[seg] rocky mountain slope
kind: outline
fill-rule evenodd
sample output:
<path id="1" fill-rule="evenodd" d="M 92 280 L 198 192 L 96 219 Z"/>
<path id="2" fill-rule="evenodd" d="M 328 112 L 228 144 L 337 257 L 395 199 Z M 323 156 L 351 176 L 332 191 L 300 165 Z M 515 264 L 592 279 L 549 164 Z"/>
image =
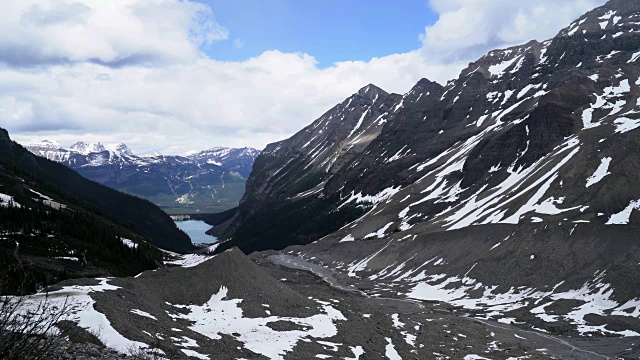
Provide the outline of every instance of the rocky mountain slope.
<path id="1" fill-rule="evenodd" d="M 401 224 L 429 223 L 445 229 L 484 223 L 518 223 L 534 217 L 547 218 L 564 209 L 561 221 L 601 218 L 599 222 L 606 223 L 612 215 L 628 207 L 635 196 L 634 185 L 623 181 L 633 170 L 634 129 L 639 126 L 637 96 L 638 89 L 637 64 L 640 39 L 636 2 L 614 1 L 581 17 L 552 40 L 540 43 L 534 41 L 519 47 L 493 51 L 464 70 L 459 78 L 443 86 L 423 79 L 404 96 L 385 97 L 385 93 L 369 85 L 289 139 L 268 146 L 256 161 L 236 222 L 236 229 L 266 207 L 287 206 L 305 202 L 319 203 L 328 198 L 336 200 L 331 212 L 350 206 L 365 208 L 384 203 L 386 207 L 393 207 L 389 198 L 404 200 L 400 210 L 408 208 L 384 233 L 392 232 Z M 369 105 L 379 91 L 391 104 Z M 535 190 L 541 190 L 528 206 L 524 206 Z M 361 95 L 373 88 L 372 96 L 365 98 Z M 625 184 L 614 187 L 609 181 Z"/>
<path id="2" fill-rule="evenodd" d="M 107 146 L 100 143 L 78 142 L 66 149 L 51 140 L 38 140 L 24 146 L 36 155 L 64 164 L 89 179 L 119 190 L 148 199 L 169 213 L 219 212 L 235 207 L 244 192 L 245 179 L 249 176 L 253 162 L 260 152 L 250 148 L 237 149 L 223 148 L 215 148 L 186 156 L 167 156 L 156 154 L 135 155 L 126 144 Z"/>
<path id="3" fill-rule="evenodd" d="M 271 145 L 258 157 L 236 216 L 222 227 L 227 240 L 219 248 L 219 252 L 236 245 L 246 252 L 310 244 L 286 250 L 307 260 L 339 271 L 335 275 L 378 296 L 446 301 L 480 316 L 550 332 L 589 336 L 640 336 L 638 266 L 640 258 L 635 240 L 640 222 L 640 186 L 637 182 L 640 120 L 640 1 L 613 0 L 581 17 L 550 40 L 490 52 L 463 71 L 458 78 L 443 86 L 423 79 L 404 96 L 388 95 L 370 84 L 289 139 Z"/>

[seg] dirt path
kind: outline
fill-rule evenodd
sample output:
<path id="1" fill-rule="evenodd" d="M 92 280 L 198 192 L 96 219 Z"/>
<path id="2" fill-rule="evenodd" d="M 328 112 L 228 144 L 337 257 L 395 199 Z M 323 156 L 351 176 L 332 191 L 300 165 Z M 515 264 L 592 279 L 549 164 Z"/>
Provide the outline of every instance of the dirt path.
<path id="1" fill-rule="evenodd" d="M 273 255 L 268 258 L 273 263 L 284 266 L 289 268 L 309 271 L 322 279 L 334 288 L 345 292 L 356 293 L 371 299 L 392 302 L 401 302 L 405 304 L 410 304 L 420 309 L 425 309 L 423 302 L 417 300 L 382 297 L 375 297 L 371 296 L 365 292 L 355 288 L 352 286 L 346 286 L 339 283 L 334 277 L 330 270 L 320 265 L 309 262 L 299 257 L 283 254 L 276 255 Z"/>
<path id="2" fill-rule="evenodd" d="M 539 347 L 546 348 L 551 353 L 564 359 L 606 360 L 612 359 L 611 357 L 599 354 L 593 351 L 582 349 L 561 338 L 544 333 L 520 329 L 506 325 L 495 323 L 480 319 L 473 319 L 476 321 L 490 328 L 495 332 L 500 330 L 501 334 L 497 338 L 512 338 L 518 336 L 520 340 L 525 339 Z"/>

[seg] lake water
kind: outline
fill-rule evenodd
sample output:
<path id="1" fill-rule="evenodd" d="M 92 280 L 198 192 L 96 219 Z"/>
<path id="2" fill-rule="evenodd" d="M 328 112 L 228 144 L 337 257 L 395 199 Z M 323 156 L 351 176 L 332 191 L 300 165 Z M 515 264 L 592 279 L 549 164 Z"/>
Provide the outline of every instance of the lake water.
<path id="1" fill-rule="evenodd" d="M 212 226 L 207 224 L 203 221 L 197 220 L 188 220 L 184 221 L 175 221 L 176 225 L 188 235 L 191 239 L 192 243 L 214 243 L 218 241 L 216 237 L 205 234 Z"/>

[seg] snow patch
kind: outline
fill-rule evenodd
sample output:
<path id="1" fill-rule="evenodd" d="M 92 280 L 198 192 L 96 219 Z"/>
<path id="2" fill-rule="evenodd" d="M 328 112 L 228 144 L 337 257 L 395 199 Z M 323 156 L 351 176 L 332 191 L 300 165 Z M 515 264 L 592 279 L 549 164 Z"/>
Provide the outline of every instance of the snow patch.
<path id="1" fill-rule="evenodd" d="M 347 320 L 341 312 L 329 305 L 323 305 L 324 313 L 305 318 L 269 316 L 262 318 L 248 318 L 243 315 L 243 311 L 239 306 L 243 299 L 227 299 L 228 289 L 223 286 L 204 305 L 172 305 L 183 310 L 175 313 L 168 313 L 173 319 L 182 319 L 192 322 L 190 329 L 211 339 L 222 339 L 221 334 L 225 334 L 244 344 L 245 348 L 255 353 L 263 355 L 271 359 L 280 359 L 294 348 L 298 342 L 312 338 L 329 338 L 335 336 L 338 330 L 334 322 Z M 276 331 L 270 328 L 268 324 L 279 321 L 287 321 L 303 326 L 306 330 Z"/>
<path id="2" fill-rule="evenodd" d="M 609 225 L 625 225 L 629 223 L 631 214 L 633 210 L 637 210 L 640 209 L 640 200 L 632 200 L 627 207 L 620 212 L 612 215 L 609 219 L 606 224 Z"/>
<path id="3" fill-rule="evenodd" d="M 124 238 L 120 238 L 123 244 L 131 249 L 137 249 L 139 245 L 139 244 L 129 239 Z"/>
<path id="4" fill-rule="evenodd" d="M 610 164 L 613 158 L 610 157 L 606 157 L 601 160 L 601 163 L 592 176 L 587 179 L 586 187 L 588 188 L 593 185 L 599 182 L 606 176 L 612 174 L 608 170 Z"/>
<path id="5" fill-rule="evenodd" d="M 167 265 L 175 265 L 186 268 L 193 267 L 203 263 L 209 260 L 214 258 L 216 256 L 207 256 L 196 254 L 187 254 L 183 255 L 179 255 L 179 259 L 163 262 Z"/>

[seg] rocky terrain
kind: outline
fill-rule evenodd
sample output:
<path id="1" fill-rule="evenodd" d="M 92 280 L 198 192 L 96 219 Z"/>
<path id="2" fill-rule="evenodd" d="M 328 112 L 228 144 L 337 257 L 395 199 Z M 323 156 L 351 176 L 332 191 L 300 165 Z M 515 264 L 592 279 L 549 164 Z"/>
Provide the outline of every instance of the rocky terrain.
<path id="1" fill-rule="evenodd" d="M 352 359 L 581 359 L 638 358 L 640 347 L 637 338 L 611 338 L 585 339 L 553 335 L 539 330 L 530 330 L 520 324 L 486 319 L 460 307 L 442 302 L 409 300 L 398 297 L 386 297 L 363 286 L 343 283 L 339 273 L 292 255 L 270 253 L 256 254 L 250 259 L 235 248 L 211 257 L 195 256 L 176 262 L 183 265 L 143 273 L 133 278 L 104 279 L 67 281 L 49 289 L 49 301 L 70 300 L 74 306 L 67 319 L 78 324 L 74 338 L 81 342 L 97 342 L 122 354 L 147 353 L 170 359 L 295 359 L 331 358 Z M 110 359 L 114 354 L 90 345 L 63 345 L 57 351 L 61 354 L 94 352 L 96 358 Z M 29 298 L 32 306 L 43 300 L 44 294 Z"/>
<path id="2" fill-rule="evenodd" d="M 581 16 L 551 40 L 489 52 L 444 86 L 423 79 L 404 96 L 388 95 L 370 84 L 291 138 L 268 146 L 257 159 L 238 213 L 223 226 L 220 235 L 227 237 L 217 251 L 237 246 L 247 253 L 275 248 L 338 273 L 334 276 L 375 296 L 446 302 L 478 317 L 544 333 L 575 337 L 640 337 L 638 265 L 640 261 L 637 243 L 640 190 L 637 182 L 640 116 L 640 2 L 614 0 Z"/>
<path id="3" fill-rule="evenodd" d="M 251 172 L 253 162 L 260 152 L 251 148 L 227 148 L 219 147 L 184 156 L 170 155 L 163 155 L 156 153 L 137 155 L 125 144 L 106 146 L 100 143 L 77 142 L 67 149 L 55 142 L 48 140 L 38 140 L 25 145 L 28 150 L 37 155 L 64 164 L 89 179 L 119 190 L 148 199 L 170 214 L 207 213 L 224 211 L 237 206 L 244 191 L 246 179 Z"/>

